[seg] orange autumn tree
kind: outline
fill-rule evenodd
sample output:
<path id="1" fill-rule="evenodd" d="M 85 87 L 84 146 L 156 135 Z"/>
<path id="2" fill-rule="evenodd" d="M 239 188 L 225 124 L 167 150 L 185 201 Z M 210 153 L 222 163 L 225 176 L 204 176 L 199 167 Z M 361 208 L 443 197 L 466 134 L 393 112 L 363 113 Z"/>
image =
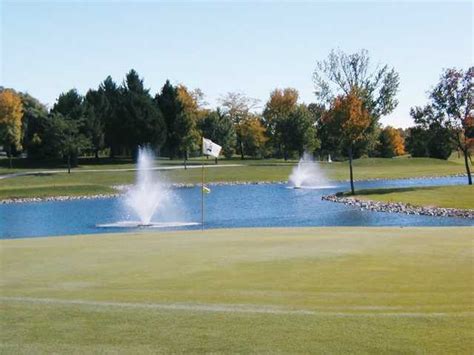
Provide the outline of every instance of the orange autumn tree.
<path id="1" fill-rule="evenodd" d="M 355 194 L 353 175 L 353 150 L 355 144 L 364 138 L 364 134 L 371 124 L 371 118 L 369 113 L 356 90 L 352 90 L 346 95 L 341 95 L 335 98 L 332 103 L 330 108 L 323 118 L 325 125 L 332 136 L 339 137 L 339 144 L 347 151 L 349 159 L 350 177 L 351 193 Z"/>
<path id="2" fill-rule="evenodd" d="M 382 157 L 390 158 L 396 156 L 405 155 L 405 144 L 404 139 L 401 134 L 399 130 L 391 126 L 387 126 L 381 131 L 380 138 L 380 153 Z"/>
<path id="3" fill-rule="evenodd" d="M 11 148 L 21 149 L 22 122 L 23 114 L 23 108 L 20 96 L 13 91 L 8 89 L 0 91 L 0 143 L 7 152 L 10 159 L 9 165 L 12 169 L 12 155 Z"/>

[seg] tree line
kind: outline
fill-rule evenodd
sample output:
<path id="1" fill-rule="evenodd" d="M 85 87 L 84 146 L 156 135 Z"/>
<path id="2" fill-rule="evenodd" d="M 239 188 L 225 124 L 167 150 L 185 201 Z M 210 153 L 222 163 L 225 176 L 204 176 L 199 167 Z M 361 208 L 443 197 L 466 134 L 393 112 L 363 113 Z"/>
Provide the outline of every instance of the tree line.
<path id="1" fill-rule="evenodd" d="M 389 65 L 374 67 L 366 50 L 348 53 L 332 50 L 326 59 L 317 62 L 313 75 L 315 102 L 308 104 L 300 103 L 298 91 L 294 88 L 274 89 L 264 104 L 242 93 L 230 92 L 220 97 L 217 108 L 208 108 L 201 89 L 190 90 L 183 84 L 174 85 L 167 80 L 160 91 L 154 95 L 144 85 L 144 79 L 133 69 L 127 73 L 122 83 L 118 84 L 109 76 L 95 89 L 91 89 L 83 96 L 73 89 L 61 94 L 50 109 L 29 94 L 0 87 L 0 142 L 9 157 L 25 152 L 29 159 L 65 158 L 70 166 L 76 165 L 78 156 L 135 156 L 139 145 L 149 144 L 162 156 L 185 161 L 191 156 L 199 155 L 202 135 L 222 145 L 225 157 L 281 158 L 288 159 L 300 157 L 305 150 L 321 158 L 330 155 L 334 159 L 349 159 L 352 182 L 352 160 L 361 156 L 392 157 L 409 153 L 413 156 L 423 156 L 447 159 L 455 148 L 465 156 L 466 169 L 469 173 L 470 148 L 473 142 L 473 66 L 467 70 L 449 69 L 443 71 L 439 82 L 430 92 L 428 104 L 424 107 L 415 107 L 410 110 L 416 126 L 404 130 L 381 126 L 380 119 L 393 111 L 398 103 L 396 97 L 399 87 L 399 74 Z"/>

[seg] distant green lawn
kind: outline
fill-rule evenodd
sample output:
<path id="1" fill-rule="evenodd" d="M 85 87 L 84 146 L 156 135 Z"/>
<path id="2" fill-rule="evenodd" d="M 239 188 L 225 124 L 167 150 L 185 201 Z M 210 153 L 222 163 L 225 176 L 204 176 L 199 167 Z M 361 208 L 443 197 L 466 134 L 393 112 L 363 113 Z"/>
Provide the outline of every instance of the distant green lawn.
<path id="1" fill-rule="evenodd" d="M 124 160 L 123 164 L 82 165 L 71 174 L 63 173 L 55 174 L 41 173 L 31 176 L 24 176 L 0 180 L 0 198 L 36 196 L 35 187 L 52 196 L 73 194 L 73 190 L 82 190 L 84 194 L 107 193 L 112 185 L 131 184 L 134 180 L 135 172 L 126 169 L 133 169 L 134 165 Z M 458 161 L 447 161 L 425 158 L 403 158 L 391 159 L 372 158 L 368 159 L 359 159 L 354 162 L 355 179 L 386 178 L 398 178 L 424 176 L 439 176 L 462 173 L 464 172 L 464 166 Z M 206 169 L 206 181 L 211 182 L 242 181 L 278 181 L 287 180 L 296 162 L 285 162 L 281 160 L 271 159 L 273 160 L 241 160 L 220 161 L 218 165 L 223 166 L 227 164 L 243 164 L 243 166 L 216 168 Z M 180 169 L 159 172 L 162 177 L 170 182 L 183 183 L 198 183 L 201 179 L 201 169 Z M 348 176 L 348 164 L 344 162 L 335 162 L 331 164 L 323 161 L 320 166 L 330 180 L 346 180 Z M 163 160 L 158 163 L 163 166 L 180 165 L 183 162 Z M 191 161 L 191 165 L 198 165 L 200 161 Z M 119 169 L 112 171 L 98 171 L 105 169 Z M 206 164 L 213 165 L 213 161 L 208 160 Z M 99 170 L 94 172 L 84 171 L 90 169 Z M 28 168 L 20 171 L 30 171 Z"/>
<path id="2" fill-rule="evenodd" d="M 473 228 L 312 228 L 290 229 L 246 229 L 57 237 L 1 241 L 0 349 L 1 353 L 192 353 L 375 353 L 472 354 L 474 318 L 473 245 Z"/>
<path id="3" fill-rule="evenodd" d="M 366 199 L 385 202 L 400 202 L 417 206 L 440 207 L 466 209 L 474 209 L 474 185 L 464 185 L 462 186 L 442 186 L 424 187 L 402 188 L 370 189 L 357 191 L 356 198 L 362 199 Z"/>

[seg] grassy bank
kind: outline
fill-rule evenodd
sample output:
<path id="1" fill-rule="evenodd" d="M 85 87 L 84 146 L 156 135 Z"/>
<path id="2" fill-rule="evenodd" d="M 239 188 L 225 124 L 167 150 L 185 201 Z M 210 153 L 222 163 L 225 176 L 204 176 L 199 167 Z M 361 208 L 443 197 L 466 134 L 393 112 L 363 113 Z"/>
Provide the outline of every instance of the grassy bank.
<path id="1" fill-rule="evenodd" d="M 132 183 L 136 173 L 128 169 L 133 169 L 134 165 L 129 162 L 123 162 L 123 164 L 83 165 L 70 174 L 64 172 L 54 173 L 54 169 L 39 172 L 35 175 L 17 177 L 0 180 L 0 198 L 23 197 L 36 197 L 35 188 L 42 189 L 49 192 L 50 196 L 61 195 L 70 195 L 72 190 L 80 187 L 84 194 L 107 193 L 112 185 L 128 184 Z M 424 158 L 418 158 L 382 159 L 373 158 L 356 160 L 354 164 L 355 179 L 389 178 L 400 178 L 424 176 L 440 176 L 463 173 L 465 167 L 458 161 L 446 161 Z M 285 162 L 281 160 L 246 160 L 242 161 L 232 160 L 218 163 L 222 166 L 228 164 L 242 164 L 242 166 L 230 166 L 206 170 L 206 180 L 210 182 L 241 181 L 276 181 L 287 180 L 293 167 L 296 162 Z M 160 171 L 161 176 L 171 182 L 184 183 L 196 183 L 201 181 L 201 169 L 179 169 Z M 344 180 L 348 178 L 348 165 L 344 162 L 337 162 L 330 164 L 324 162 L 319 164 L 330 180 Z M 159 165 L 166 166 L 181 164 L 180 162 L 159 161 Z M 197 161 L 192 161 L 193 166 L 200 163 Z M 213 165 L 211 161 L 206 161 L 206 164 Z"/>
<path id="2" fill-rule="evenodd" d="M 223 230 L 45 238 L 1 241 L 1 353 L 60 352 L 123 352 L 136 353 L 157 352 L 174 353 L 178 352 L 329 353 L 379 353 L 386 352 L 409 353 L 472 353 L 473 337 L 472 228 L 307 228 L 301 229 L 267 229 Z"/>
<path id="3" fill-rule="evenodd" d="M 356 198 L 386 202 L 399 202 L 416 206 L 435 207 L 466 209 L 474 209 L 474 186 L 465 185 L 463 186 L 442 186 L 424 187 L 402 188 L 395 188 L 373 189 L 361 190 L 357 191 Z"/>

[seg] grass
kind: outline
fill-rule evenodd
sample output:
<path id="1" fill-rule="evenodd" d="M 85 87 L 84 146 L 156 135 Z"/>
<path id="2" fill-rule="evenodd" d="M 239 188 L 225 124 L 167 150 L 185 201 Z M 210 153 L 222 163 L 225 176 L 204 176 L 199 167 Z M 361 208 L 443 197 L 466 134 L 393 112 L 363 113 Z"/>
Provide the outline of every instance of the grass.
<path id="1" fill-rule="evenodd" d="M 355 197 L 361 199 L 366 199 L 385 202 L 400 202 L 416 206 L 441 207 L 447 208 L 470 209 L 474 209 L 474 185 L 464 185 L 462 186 L 439 186 L 427 187 L 371 189 L 357 191 Z"/>
<path id="2" fill-rule="evenodd" d="M 36 196 L 35 188 L 42 189 L 46 194 L 48 186 L 50 195 L 70 195 L 74 191 L 82 190 L 84 194 L 107 193 L 113 185 L 128 184 L 134 182 L 135 172 L 129 170 L 135 166 L 125 160 L 117 163 L 109 162 L 96 165 L 82 165 L 71 174 L 59 173 L 38 172 L 36 175 L 22 176 L 0 180 L 0 198 L 23 197 L 31 197 Z M 359 159 L 354 162 L 355 179 L 388 178 L 401 178 L 423 176 L 439 176 L 462 173 L 464 172 L 464 166 L 460 162 L 423 158 L 405 158 L 391 159 L 372 158 L 368 159 Z M 240 163 L 244 166 L 232 166 L 206 170 L 206 180 L 210 182 L 241 181 L 276 181 L 287 180 L 296 161 L 286 162 L 279 160 L 273 159 L 271 160 L 237 160 L 221 161 L 220 165 Z M 169 181 L 180 183 L 198 183 L 201 179 L 201 169 L 175 170 L 161 171 L 161 176 Z M 348 164 L 344 162 L 336 162 L 331 164 L 321 162 L 321 168 L 331 180 L 344 180 L 348 178 Z M 164 166 L 182 164 L 176 161 L 171 162 L 166 160 L 159 163 Z M 200 161 L 192 161 L 190 165 L 197 165 Z M 99 171 L 105 169 L 118 169 L 113 171 Z M 206 164 L 213 165 L 213 161 L 206 161 Z M 87 189 L 87 185 L 94 186 Z M 31 171 L 27 169 L 23 171 Z"/>
<path id="3" fill-rule="evenodd" d="M 474 319 L 472 257 L 472 228 L 304 228 L 300 229 L 246 229 L 177 232 L 43 238 L 1 241 L 1 353 L 82 353 L 86 352 L 155 353 L 199 353 L 203 352 L 234 353 L 472 353 Z M 44 303 L 37 298 L 49 300 Z"/>

